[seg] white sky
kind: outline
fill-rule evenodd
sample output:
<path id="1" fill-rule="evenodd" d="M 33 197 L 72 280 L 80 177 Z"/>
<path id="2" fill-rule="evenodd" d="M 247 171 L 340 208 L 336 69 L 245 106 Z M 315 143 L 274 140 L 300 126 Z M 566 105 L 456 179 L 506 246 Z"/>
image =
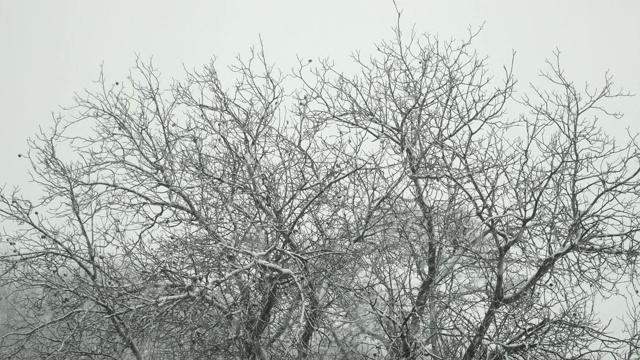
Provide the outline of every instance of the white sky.
<path id="1" fill-rule="evenodd" d="M 298 55 L 304 59 L 333 58 L 338 68 L 350 69 L 349 55 L 355 50 L 372 51 L 374 43 L 391 37 L 396 18 L 391 0 L 334 0 L 312 1 L 291 0 L 249 1 L 228 0 L 208 1 L 140 1 L 0 0 L 0 180 L 0 184 L 19 185 L 26 189 L 28 162 L 16 156 L 27 151 L 26 139 L 51 124 L 51 113 L 60 111 L 59 107 L 72 105 L 73 92 L 81 92 L 96 79 L 103 62 L 108 80 L 115 82 L 126 77 L 138 53 L 144 60 L 153 56 L 155 66 L 161 70 L 168 86 L 173 78 L 181 78 L 183 63 L 188 69 L 199 68 L 217 55 L 219 68 L 231 64 L 236 54 L 247 54 L 249 47 L 259 43 L 259 35 L 263 39 L 268 59 L 285 72 L 292 68 Z M 469 1 L 397 0 L 399 7 L 404 10 L 402 22 L 407 31 L 415 24 L 416 31 L 437 34 L 443 39 L 464 37 L 470 25 L 475 28 L 484 23 L 484 30 L 474 43 L 480 54 L 487 54 L 495 70 L 510 60 L 512 49 L 517 51 L 515 67 L 519 93 L 523 93 L 530 81 L 537 81 L 536 75 L 557 46 L 562 52 L 562 61 L 568 77 L 578 83 L 601 84 L 605 70 L 610 70 L 617 85 L 632 93 L 640 94 L 640 2 L 636 0 L 588 1 L 584 0 L 542 1 Z M 640 100 L 636 97 L 609 102 L 609 109 L 625 112 L 623 120 L 601 124 L 622 140 L 625 127 L 640 132 Z"/>
<path id="2" fill-rule="evenodd" d="M 26 139 L 39 129 L 51 125 L 51 113 L 60 111 L 59 106 L 69 106 L 74 92 L 81 92 L 97 78 L 100 64 L 104 63 L 107 77 L 114 82 L 125 77 L 137 54 L 146 59 L 153 56 L 155 65 L 162 71 L 168 84 L 172 77 L 181 78 L 183 63 L 188 69 L 198 68 L 216 55 L 220 67 L 230 64 L 238 53 L 246 54 L 250 46 L 258 44 L 261 35 L 269 59 L 284 71 L 290 70 L 298 54 L 303 58 L 333 58 L 339 66 L 349 70 L 349 54 L 356 50 L 371 51 L 374 43 L 391 36 L 391 27 L 395 25 L 395 14 L 391 0 L 334 0 L 312 1 L 289 0 L 251 1 L 137 1 L 1 0 L 0 5 L 0 133 L 0 184 L 25 184 L 27 163 L 16 155 L 27 150 Z M 518 88 L 522 93 L 557 46 L 563 53 L 563 63 L 569 77 L 579 84 L 587 81 L 595 85 L 601 81 L 605 70 L 610 69 L 616 83 L 632 93 L 640 93 L 640 2 L 633 0 L 586 1 L 578 0 L 522 2 L 510 1 L 465 1 L 397 0 L 403 11 L 403 22 L 407 30 L 415 24 L 416 31 L 437 34 L 443 39 L 465 37 L 468 27 L 486 26 L 475 44 L 481 54 L 487 54 L 496 70 L 509 61 L 512 50 L 517 50 L 515 70 L 520 83 Z M 639 98 L 627 98 L 610 103 L 610 109 L 625 111 L 626 116 L 616 127 L 634 126 L 640 119 Z"/>

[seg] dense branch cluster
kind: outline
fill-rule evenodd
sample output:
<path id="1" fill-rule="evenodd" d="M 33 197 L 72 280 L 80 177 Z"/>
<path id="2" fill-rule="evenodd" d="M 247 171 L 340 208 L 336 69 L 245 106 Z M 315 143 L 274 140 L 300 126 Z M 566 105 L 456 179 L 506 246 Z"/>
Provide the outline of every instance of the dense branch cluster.
<path id="1" fill-rule="evenodd" d="M 223 83 L 213 63 L 165 89 L 154 66 L 138 62 L 127 80 L 112 84 L 101 76 L 97 90 L 76 96 L 76 105 L 31 143 L 32 177 L 45 194 L 38 198 L 5 188 L 0 195 L 0 218 L 5 226 L 0 257 L 3 318 L 0 327 L 0 356 L 11 358 L 88 359 L 269 358 L 546 359 L 639 355 L 637 334 L 636 257 L 638 253 L 640 163 L 635 138 L 621 146 L 603 133 L 595 116 L 619 117 L 601 108 L 603 100 L 624 95 L 613 91 L 608 75 L 600 88 L 580 90 L 564 76 L 558 61 L 549 62 L 544 87 L 531 87 L 528 96 L 514 98 L 515 79 L 509 66 L 499 78 L 491 75 L 483 59 L 470 50 L 473 34 L 464 42 L 442 42 L 430 36 L 402 35 L 398 29 L 393 40 L 379 44 L 370 59 L 353 56 L 361 72 L 353 76 L 342 74 L 330 61 L 301 61 L 290 75 L 283 76 L 266 61 L 261 48 L 231 67 L 236 83 Z M 594 307 L 601 298 L 627 293 L 632 306 L 626 321 L 629 336 L 609 331 Z M 507 105 L 524 111 L 521 116 L 506 115 Z"/>

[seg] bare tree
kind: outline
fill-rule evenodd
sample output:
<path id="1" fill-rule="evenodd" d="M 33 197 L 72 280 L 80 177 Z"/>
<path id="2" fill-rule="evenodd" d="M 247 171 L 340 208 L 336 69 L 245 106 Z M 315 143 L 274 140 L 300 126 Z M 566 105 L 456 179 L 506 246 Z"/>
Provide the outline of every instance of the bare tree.
<path id="1" fill-rule="evenodd" d="M 620 147 L 597 126 L 594 111 L 615 118 L 620 117 L 601 108 L 602 100 L 625 95 L 613 92 L 609 75 L 600 89 L 587 88 L 581 93 L 564 75 L 559 64 L 559 52 L 542 75 L 557 90 L 542 90 L 532 86 L 534 96 L 513 101 L 530 111 L 513 120 L 503 114 L 515 83 L 510 68 L 505 68 L 504 82 L 495 88 L 482 60 L 468 52 L 473 35 L 466 42 L 441 44 L 434 38 L 403 37 L 398 30 L 394 43 L 382 43 L 377 49 L 381 55 L 367 62 L 356 56 L 363 75 L 347 78 L 327 64 L 316 71 L 314 80 L 304 80 L 317 104 L 315 117 L 332 121 L 371 141 L 377 152 L 386 154 L 381 169 L 400 183 L 386 196 L 403 201 L 394 203 L 388 215 L 392 223 L 378 236 L 371 256 L 384 261 L 369 262 L 369 276 L 363 279 L 361 299 L 376 330 L 369 329 L 393 357 L 412 358 L 426 354 L 439 358 L 502 356 L 579 357 L 585 354 L 615 352 L 626 340 L 609 337 L 593 309 L 595 294 L 618 294 L 617 286 L 635 270 L 637 220 L 638 148 L 633 140 Z M 363 317 L 362 309 L 352 316 Z"/>
<path id="2" fill-rule="evenodd" d="M 515 100 L 513 93 L 516 83 L 509 65 L 498 82 L 480 57 L 470 50 L 474 32 L 463 42 L 449 42 L 396 30 L 393 40 L 379 44 L 369 60 L 353 56 L 361 71 L 355 76 L 344 75 L 328 61 L 302 60 L 290 76 L 283 76 L 268 63 L 261 47 L 230 68 L 236 83 L 224 85 L 213 62 L 165 90 L 153 65 L 138 62 L 126 82 L 110 83 L 101 75 L 96 89 L 76 96 L 76 106 L 54 120 L 54 126 L 29 143 L 33 179 L 45 193 L 39 200 L 5 189 L 0 196 L 0 217 L 11 225 L 2 238 L 10 250 L 0 257 L 5 301 L 16 309 L 2 333 L 3 357 L 120 358 L 239 357 L 256 359 L 321 356 L 341 358 L 572 358 L 637 352 L 637 335 L 626 338 L 609 333 L 594 309 L 597 295 L 619 295 L 621 283 L 635 280 L 635 258 L 638 251 L 638 147 L 633 138 L 621 147 L 603 133 L 594 114 L 618 118 L 600 103 L 618 95 L 608 74 L 600 88 L 580 90 L 562 74 L 559 52 L 544 73 L 548 87 L 530 87 L 531 94 Z M 506 115 L 507 105 L 528 111 L 515 119 Z"/>

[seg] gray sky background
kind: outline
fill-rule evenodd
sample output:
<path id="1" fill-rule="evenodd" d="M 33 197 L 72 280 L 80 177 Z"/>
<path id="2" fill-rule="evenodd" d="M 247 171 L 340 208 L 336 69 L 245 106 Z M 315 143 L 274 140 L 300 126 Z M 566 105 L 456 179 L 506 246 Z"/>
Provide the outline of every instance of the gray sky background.
<path id="1" fill-rule="evenodd" d="M 1 0 L 0 5 L 0 125 L 0 183 L 25 185 L 28 163 L 16 155 L 27 150 L 26 139 L 43 127 L 51 125 L 51 114 L 72 103 L 73 92 L 81 92 L 97 79 L 102 62 L 108 79 L 114 82 L 125 78 L 138 53 L 144 60 L 152 56 L 168 85 L 172 78 L 181 78 L 184 64 L 188 69 L 199 68 L 216 55 L 219 68 L 231 64 L 237 54 L 247 54 L 249 47 L 259 43 L 259 35 L 263 39 L 268 59 L 284 71 L 289 71 L 299 56 L 312 59 L 331 57 L 339 68 L 353 68 L 348 56 L 358 49 L 366 53 L 374 49 L 374 43 L 391 37 L 396 18 L 391 0 L 335 0 L 313 1 L 287 0 L 255 1 L 139 1 Z M 474 44 L 480 53 L 489 55 L 489 63 L 497 70 L 509 61 L 513 50 L 517 51 L 515 67 L 519 93 L 523 93 L 530 81 L 539 81 L 536 75 L 557 46 L 562 52 L 562 62 L 569 78 L 580 84 L 586 82 L 597 85 L 602 81 L 605 70 L 610 69 L 616 84 L 633 93 L 640 93 L 640 2 L 633 0 L 588 1 L 578 0 L 522 2 L 510 1 L 419 1 L 397 0 L 403 12 L 402 23 L 407 31 L 415 25 L 416 32 L 436 34 L 442 39 L 463 38 L 470 26 L 476 28 L 484 23 L 484 29 Z M 610 102 L 609 108 L 625 112 L 626 118 L 606 125 L 621 138 L 627 125 L 640 130 L 639 98 L 626 98 Z"/>
<path id="2" fill-rule="evenodd" d="M 375 49 L 374 43 L 391 38 L 396 16 L 391 0 L 333 0 L 313 1 L 293 0 L 247 1 L 229 0 L 207 1 L 140 1 L 0 0 L 0 180 L 0 184 L 17 185 L 27 189 L 29 162 L 16 156 L 27 151 L 26 139 L 51 124 L 51 112 L 59 113 L 61 106 L 71 106 L 74 92 L 81 92 L 97 79 L 102 63 L 108 80 L 114 82 L 125 78 L 138 53 L 143 60 L 153 56 L 155 66 L 161 70 L 166 84 L 182 77 L 184 67 L 197 70 L 216 55 L 219 69 L 232 63 L 237 54 L 245 54 L 262 36 L 268 60 L 287 73 L 296 62 L 296 56 L 306 59 L 332 58 L 339 69 L 353 69 L 348 55 L 359 49 L 366 53 Z M 518 94 L 525 93 L 528 82 L 541 83 L 536 75 L 557 47 L 562 53 L 562 63 L 568 78 L 579 84 L 601 85 L 606 70 L 610 70 L 616 85 L 632 93 L 640 94 L 640 2 L 635 0 L 491 1 L 468 1 L 396 0 L 403 12 L 402 23 L 406 32 L 414 25 L 417 32 L 438 35 L 441 39 L 464 38 L 470 26 L 476 28 L 484 23 L 484 29 L 474 43 L 478 53 L 489 55 L 489 63 L 497 71 L 510 61 L 512 50 L 516 51 L 515 74 L 519 81 Z M 601 123 L 622 141 L 627 126 L 634 132 L 640 131 L 640 97 L 617 99 L 608 103 L 608 109 L 625 112 L 622 120 Z"/>

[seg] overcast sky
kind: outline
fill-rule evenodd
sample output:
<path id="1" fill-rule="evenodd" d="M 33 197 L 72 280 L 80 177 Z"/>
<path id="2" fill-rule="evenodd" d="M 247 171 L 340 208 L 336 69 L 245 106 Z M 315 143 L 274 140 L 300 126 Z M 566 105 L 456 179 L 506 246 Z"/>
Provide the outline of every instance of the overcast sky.
<path id="1" fill-rule="evenodd" d="M 71 106 L 74 92 L 81 92 L 97 79 L 102 63 L 108 79 L 113 82 L 125 78 L 138 53 L 144 60 L 152 56 L 156 67 L 162 71 L 167 85 L 183 73 L 183 64 L 187 69 L 199 68 L 217 55 L 219 67 L 231 64 L 237 54 L 244 54 L 262 38 L 268 59 L 284 71 L 290 70 L 299 55 L 303 59 L 333 58 L 338 68 L 349 69 L 349 55 L 358 49 L 367 52 L 374 49 L 374 43 L 391 37 L 396 18 L 392 2 L 379 0 L 263 1 L 138 1 L 0 0 L 0 165 L 0 184 L 19 185 L 28 188 L 28 162 L 16 156 L 27 151 L 26 140 L 41 128 L 51 126 L 51 112 L 60 112 L 60 106 Z M 490 64 L 497 69 L 510 61 L 512 51 L 516 50 L 515 73 L 519 80 L 518 93 L 525 93 L 529 82 L 540 82 L 536 75 L 557 47 L 562 53 L 562 63 L 568 77 L 578 83 L 601 84 L 606 70 L 610 70 L 616 85 L 640 95 L 640 2 L 635 0 L 584 1 L 418 1 L 396 0 L 403 12 L 402 24 L 407 30 L 413 26 L 418 33 L 430 33 L 445 39 L 465 37 L 469 27 L 476 28 L 484 24 L 484 29 L 474 44 L 479 53 L 488 55 Z M 609 109 L 625 112 L 625 119 L 601 124 L 623 139 L 623 129 L 630 126 L 633 132 L 640 131 L 640 99 L 636 97 L 609 102 Z"/>
<path id="2" fill-rule="evenodd" d="M 391 36 L 396 17 L 392 2 L 379 0 L 267 1 L 136 1 L 1 0 L 0 5 L 0 132 L 1 136 L 0 149 L 0 183 L 24 184 L 27 164 L 16 155 L 27 150 L 26 139 L 39 129 L 51 125 L 51 113 L 60 111 L 60 106 L 69 106 L 74 92 L 80 92 L 96 80 L 102 63 L 108 78 L 114 82 L 125 77 L 137 54 L 146 59 L 152 56 L 168 84 L 183 73 L 183 63 L 188 69 L 198 68 L 217 55 L 219 67 L 230 64 L 238 53 L 245 54 L 262 37 L 269 60 L 285 71 L 290 70 L 297 56 L 313 59 L 331 57 L 339 68 L 349 69 L 349 55 L 356 50 L 371 51 L 374 43 Z M 602 80 L 604 71 L 609 69 L 618 85 L 633 93 L 640 92 L 640 1 L 539 1 L 533 2 L 499 1 L 417 1 L 397 0 L 403 12 L 402 23 L 407 29 L 415 25 L 416 31 L 439 35 L 440 39 L 463 38 L 469 27 L 476 28 L 484 24 L 484 29 L 474 44 L 481 54 L 488 54 L 491 65 L 497 69 L 509 61 L 513 50 L 517 51 L 515 69 L 519 82 L 518 91 L 523 94 L 528 82 L 538 80 L 535 75 L 556 47 L 562 51 L 562 61 L 569 77 L 578 83 L 589 82 L 597 86 Z M 615 124 L 617 129 L 635 125 L 640 119 L 639 98 L 627 98 L 610 103 L 610 109 L 624 111 L 627 117 Z"/>

